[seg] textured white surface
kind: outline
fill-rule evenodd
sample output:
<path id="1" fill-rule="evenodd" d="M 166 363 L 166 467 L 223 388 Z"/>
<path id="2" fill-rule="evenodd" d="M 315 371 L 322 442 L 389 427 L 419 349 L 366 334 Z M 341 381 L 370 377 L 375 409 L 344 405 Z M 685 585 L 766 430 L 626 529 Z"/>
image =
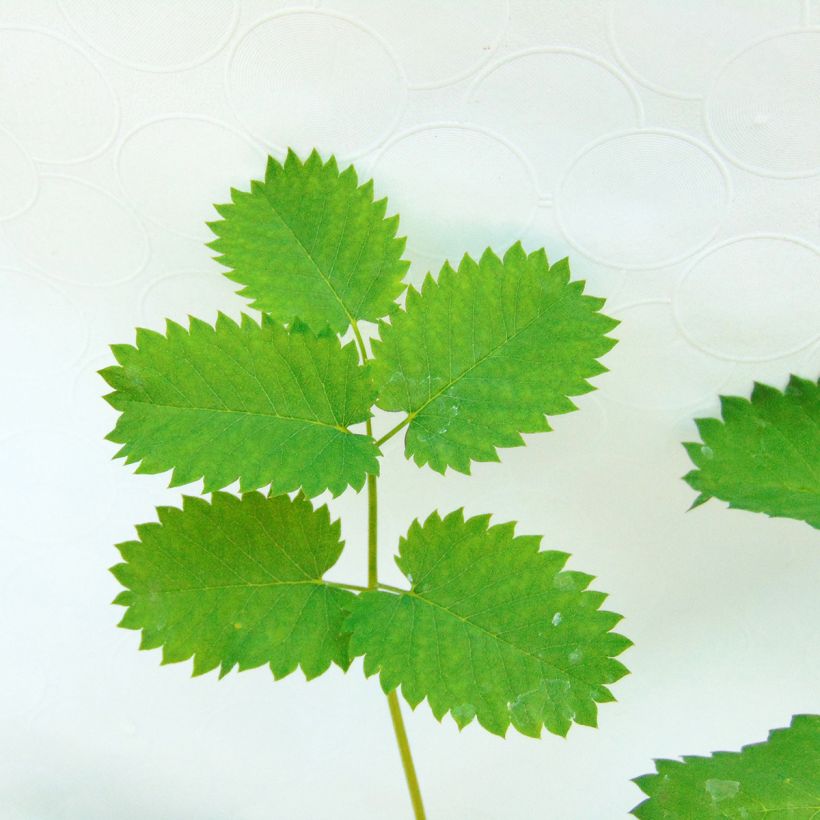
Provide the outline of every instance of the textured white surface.
<path id="1" fill-rule="evenodd" d="M 686 515 L 693 494 L 679 479 L 689 463 L 679 442 L 693 436 L 692 416 L 715 412 L 717 391 L 748 392 L 755 377 L 782 386 L 791 371 L 814 377 L 820 368 L 820 2 L 717 0 L 676 3 L 647 0 L 481 0 L 477 2 L 330 0 L 299 8 L 265 0 L 115 0 L 6 0 L 0 4 L 0 319 L 4 400 L 0 406 L 0 656 L 1 820 L 241 820 L 409 817 L 409 808 L 384 700 L 359 667 L 305 684 L 298 674 L 275 685 L 264 670 L 191 681 L 188 664 L 159 668 L 158 653 L 137 653 L 137 634 L 114 629 L 113 543 L 131 537 L 133 524 L 152 519 L 155 504 L 177 502 L 164 477 L 135 476 L 110 458 L 116 447 L 101 440 L 114 421 L 95 371 L 109 362 L 107 343 L 132 341 L 135 324 L 159 328 L 165 316 L 237 314 L 243 305 L 204 247 L 212 203 L 262 173 L 265 151 L 316 146 L 356 163 L 401 214 L 415 282 L 444 258 L 522 240 L 570 261 L 622 323 L 598 390 L 546 434 L 467 476 L 438 476 L 404 461 L 399 439 L 389 442 L 381 485 L 381 543 L 384 580 L 399 581 L 389 556 L 399 534 L 433 507 L 493 513 L 573 554 L 572 567 L 595 573 L 636 646 L 623 657 L 633 674 L 614 688 L 620 702 L 602 707 L 599 731 L 575 727 L 567 739 L 492 738 L 476 727 L 438 726 L 424 704 L 407 719 L 431 820 L 606 820 L 623 817 L 641 796 L 628 779 L 651 769 L 651 758 L 737 747 L 818 706 L 818 538 L 806 525 L 723 509 L 717 501 Z M 333 503 L 350 546 L 334 575 L 354 582 L 364 576 L 365 499 L 350 493 Z"/>

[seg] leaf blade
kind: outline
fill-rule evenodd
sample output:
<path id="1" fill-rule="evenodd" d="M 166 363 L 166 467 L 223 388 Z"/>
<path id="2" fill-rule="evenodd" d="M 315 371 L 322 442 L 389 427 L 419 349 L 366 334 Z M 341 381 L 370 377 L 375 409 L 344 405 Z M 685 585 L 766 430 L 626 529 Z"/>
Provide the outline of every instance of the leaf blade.
<path id="1" fill-rule="evenodd" d="M 813 527 L 820 528 L 820 381 L 814 382 L 792 375 L 784 392 L 756 382 L 750 399 L 721 396 L 722 419 L 705 418 L 695 420 L 703 442 L 688 442 L 683 445 L 696 468 L 683 478 L 699 495 L 696 503 L 700 504 L 713 497 L 727 501 L 730 507 L 764 513 L 773 517 L 787 517 L 804 521 Z"/>
<path id="2" fill-rule="evenodd" d="M 111 569 L 125 589 L 114 602 L 127 608 L 120 626 L 143 631 L 141 648 L 163 648 L 163 663 L 181 662 L 193 657 L 195 676 L 219 668 L 221 677 L 237 665 L 242 670 L 268 664 L 277 680 L 300 666 L 308 679 L 320 675 L 333 663 L 346 670 L 350 662 L 343 622 L 357 598 L 351 592 L 322 582 L 323 574 L 335 564 L 343 547 L 338 520 L 332 523 L 326 505 L 314 511 L 307 498 L 267 497 L 255 492 L 239 498 L 227 493 L 214 493 L 211 503 L 189 495 L 183 498 L 183 508 L 158 508 L 159 523 L 138 526 L 139 540 L 118 545 L 124 561 Z"/>
<path id="3" fill-rule="evenodd" d="M 745 746 L 738 752 L 717 752 L 709 757 L 684 756 L 683 761 L 656 760 L 656 773 L 639 776 L 633 781 L 649 797 L 630 812 L 641 820 L 669 820 L 689 818 L 733 818 L 737 820 L 781 816 L 797 820 L 810 820 L 820 809 L 820 715 L 795 715 L 789 727 L 773 730 L 766 741 Z"/>
<path id="4" fill-rule="evenodd" d="M 592 391 L 588 379 L 606 370 L 597 360 L 616 343 L 605 334 L 618 323 L 598 312 L 603 301 L 583 294 L 583 283 L 570 282 L 566 259 L 550 267 L 543 249 L 527 255 L 518 242 L 500 259 L 488 248 L 477 263 L 465 254 L 457 271 L 445 263 L 437 282 L 428 276 L 420 292 L 409 289 L 405 309 L 392 316 L 391 324 L 381 323 L 381 340 L 374 340 L 374 376 L 379 387 L 378 407 L 391 411 L 403 411 L 409 414 L 405 443 L 407 457 L 442 473 L 449 467 L 468 473 L 471 461 L 498 461 L 497 448 L 523 445 L 521 434 L 551 430 L 544 416 L 568 412 L 576 408 L 569 397 Z"/>
<path id="5" fill-rule="evenodd" d="M 573 722 L 596 725 L 597 704 L 613 699 L 606 685 L 620 679 L 627 671 L 614 657 L 624 651 L 631 642 L 610 630 L 621 617 L 597 610 L 605 596 L 585 590 L 591 576 L 561 570 L 568 556 L 564 553 L 539 551 L 537 538 L 514 536 L 513 524 L 490 526 L 488 515 L 465 520 L 460 510 L 442 519 L 436 512 L 422 524 L 416 521 L 400 544 L 399 567 L 412 583 L 411 590 L 397 595 L 379 591 L 363 592 L 349 622 L 352 655 L 363 655 L 366 675 L 378 674 L 386 693 L 400 686 L 404 696 L 414 708 L 425 697 L 438 720 L 449 712 L 461 727 L 476 717 L 485 729 L 502 736 L 510 725 L 524 734 L 539 737 L 542 727 L 564 736 Z"/>
<path id="6" fill-rule="evenodd" d="M 103 369 L 102 375 L 115 390 L 105 398 L 121 415 L 108 439 L 123 445 L 116 455 L 126 457 L 126 463 L 140 462 L 137 472 L 158 473 L 173 470 L 171 486 L 178 486 L 204 477 L 206 492 L 220 489 L 238 479 L 243 493 L 270 484 L 273 495 L 302 488 L 309 497 L 328 489 L 336 496 L 350 485 L 360 490 L 368 473 L 378 474 L 378 449 L 370 436 L 350 432 L 349 426 L 369 418 L 374 391 L 367 368 L 360 367 L 354 345 L 341 346 L 336 336 L 316 335 L 299 323 L 287 330 L 268 319 L 260 325 L 244 315 L 240 326 L 221 314 L 214 327 L 192 317 L 189 331 L 169 321 L 167 335 L 138 329 L 136 347 L 117 345 L 118 366 Z"/>
<path id="7" fill-rule="evenodd" d="M 216 207 L 222 219 L 208 224 L 217 237 L 209 246 L 219 253 L 216 260 L 232 270 L 227 277 L 243 285 L 239 293 L 252 300 L 251 306 L 269 314 L 284 324 L 298 316 L 316 329 L 326 326 L 341 334 L 355 320 L 375 321 L 392 311 L 405 286 L 402 280 L 410 264 L 401 258 L 406 240 L 397 238 L 398 217 L 385 218 L 386 200 L 374 201 L 372 180 L 359 187 L 355 169 L 351 166 L 340 172 L 333 156 L 324 164 L 315 150 L 304 163 L 290 150 L 283 165 L 270 156 L 264 182 L 252 182 L 250 192 L 232 191 L 232 203 Z"/>

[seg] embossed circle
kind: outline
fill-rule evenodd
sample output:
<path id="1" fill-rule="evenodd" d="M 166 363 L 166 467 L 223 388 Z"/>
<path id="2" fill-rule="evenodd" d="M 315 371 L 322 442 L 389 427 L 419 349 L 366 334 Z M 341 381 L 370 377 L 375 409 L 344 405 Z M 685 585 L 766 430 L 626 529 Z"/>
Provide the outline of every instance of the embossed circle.
<path id="1" fill-rule="evenodd" d="M 506 28 L 509 15 L 509 0 L 473 0 L 469 3 L 441 2 L 437 0 L 417 0 L 405 5 L 401 13 L 401 20 L 397 20 L 396 9 L 392 4 L 375 2 L 371 0 L 329 0 L 325 5 L 363 22 L 385 37 L 400 61 L 413 88 L 432 88 L 455 82 L 475 72 L 490 58 Z"/>
<path id="2" fill-rule="evenodd" d="M 207 118 L 178 115 L 154 120 L 141 125 L 125 137 L 118 151 L 117 166 L 121 181 L 130 201 L 143 217 L 190 238 L 207 241 L 214 238 L 204 222 L 218 218 L 211 204 L 230 201 L 230 187 L 248 190 L 251 179 L 265 177 L 265 153 L 241 134 L 225 124 Z"/>
<path id="3" fill-rule="evenodd" d="M 571 49 L 556 48 L 532 50 L 514 55 L 487 70 L 475 82 L 468 93 L 466 110 L 471 120 L 482 124 L 504 135 L 525 152 L 537 171 L 543 190 L 552 193 L 561 173 L 581 148 L 606 134 L 639 126 L 642 122 L 642 109 L 639 98 L 620 72 L 594 55 Z"/>
<path id="4" fill-rule="evenodd" d="M 0 304 L 0 348 L 8 353 L 4 357 L 4 370 L 18 378 L 37 379 L 69 370 L 81 357 L 87 346 L 88 336 L 87 321 L 74 304 L 53 286 L 36 276 L 9 269 L 0 269 L 0 290 L 3 294 Z M 50 332 L 32 332 L 32 329 L 41 325 L 45 316 L 54 334 L 59 334 L 59 344 L 55 344 L 55 336 Z M 25 339 L 25 356 L 12 355 L 20 344 Z"/>
<path id="5" fill-rule="evenodd" d="M 646 269 L 672 264 L 694 253 L 714 236 L 720 224 L 730 197 L 728 177 L 720 161 L 698 142 L 684 135 L 660 130 L 642 130 L 608 137 L 588 147 L 576 158 L 559 185 L 556 200 L 556 216 L 568 240 L 589 257 L 604 264 L 632 269 Z"/>
<path id="6" fill-rule="evenodd" d="M 4 129 L 0 129 L 0 220 L 9 219 L 23 212 L 34 202 L 38 188 L 38 177 L 37 172 L 29 156 L 13 136 Z"/>
<path id="7" fill-rule="evenodd" d="M 140 221 L 113 196 L 104 190 L 78 179 L 54 175 L 43 175 L 39 194 L 35 203 L 23 214 L 4 223 L 2 229 L 11 245 L 28 261 L 39 270 L 57 279 L 81 285 L 111 285 L 126 281 L 139 273 L 147 261 L 149 250 L 147 235 Z"/>
<path id="8" fill-rule="evenodd" d="M 710 356 L 696 348 L 680 334 L 674 319 L 670 303 L 665 300 L 650 300 L 607 311 L 621 323 L 612 334 L 619 341 L 607 357 L 606 364 L 610 371 L 605 379 L 600 379 L 599 394 L 625 405 L 642 409 L 671 410 L 694 406 L 705 397 L 714 395 L 731 372 L 732 364 Z"/>
<path id="9" fill-rule="evenodd" d="M 347 157 L 363 153 L 383 141 L 395 126 L 404 106 L 406 87 L 400 68 L 384 42 L 366 28 L 344 17 L 324 12 L 297 11 L 275 15 L 260 22 L 247 31 L 232 52 L 227 71 L 229 100 L 239 120 L 259 140 L 282 151 L 289 146 L 304 153 L 315 147 L 325 152 Z"/>
<path id="10" fill-rule="evenodd" d="M 685 273 L 678 284 L 673 301 L 675 316 L 683 334 L 697 347 L 715 356 L 736 361 L 759 361 L 776 358 L 798 351 L 816 339 L 820 331 L 820 251 L 809 244 L 785 236 L 761 235 L 736 238 L 709 249 L 699 257 Z"/>
<path id="11" fill-rule="evenodd" d="M 380 192 L 389 192 L 389 211 L 401 213 L 400 233 L 409 236 L 408 245 L 441 260 L 446 256 L 456 263 L 464 252 L 479 254 L 489 245 L 499 253 L 518 238 L 531 219 L 538 197 L 531 171 L 522 157 L 503 140 L 484 130 L 455 124 L 443 123 L 411 131 L 399 136 L 385 147 L 374 164 L 373 171 Z"/>
<path id="12" fill-rule="evenodd" d="M 74 30 L 97 51 L 118 62 L 140 70 L 163 72 L 187 69 L 203 63 L 223 48 L 238 21 L 238 0 L 220 0 L 216 3 L 199 0 L 175 0 L 171 3 L 160 0 L 144 0 L 134 3 L 101 3 L 97 0 L 58 0 L 62 12 Z"/>
<path id="13" fill-rule="evenodd" d="M 113 139 L 118 120 L 118 108 L 115 95 L 101 72 L 82 50 L 55 33 L 25 28 L 0 28 L 0 98 L 3 102 L 0 119 L 36 161 L 70 163 L 90 159 L 103 151 Z"/>
<path id="14" fill-rule="evenodd" d="M 720 63 L 745 44 L 771 31 L 799 24 L 801 17 L 801 0 L 782 0 L 777 3 L 751 3 L 747 0 L 709 0 L 708 9 L 701 3 L 660 3 L 655 0 L 612 0 L 609 15 L 609 33 L 612 46 L 619 61 L 637 81 L 656 92 L 685 99 L 700 99 Z"/>
<path id="15" fill-rule="evenodd" d="M 757 43 L 736 56 L 724 66 L 711 89 L 705 103 L 706 123 L 713 141 L 732 162 L 754 172 L 775 177 L 797 177 L 820 173 L 820 29 L 781 34 Z"/>
<path id="16" fill-rule="evenodd" d="M 193 315 L 210 322 L 214 322 L 219 311 L 235 316 L 243 306 L 243 300 L 236 298 L 235 294 L 239 287 L 215 269 L 210 271 L 176 271 L 155 279 L 145 288 L 140 301 L 141 317 L 146 326 L 164 331 L 164 321 L 167 317 L 187 327 L 187 315 Z"/>

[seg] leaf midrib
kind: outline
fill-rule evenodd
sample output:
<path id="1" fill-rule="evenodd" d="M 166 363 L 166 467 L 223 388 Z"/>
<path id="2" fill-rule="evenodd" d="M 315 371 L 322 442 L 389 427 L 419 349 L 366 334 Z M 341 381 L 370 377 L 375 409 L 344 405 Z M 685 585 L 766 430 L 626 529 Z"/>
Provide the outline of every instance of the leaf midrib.
<path id="1" fill-rule="evenodd" d="M 240 410 L 234 409 L 177 405 L 152 401 L 142 401 L 128 398 L 126 402 L 132 404 L 144 405 L 144 406 L 185 411 L 208 412 L 236 415 L 256 416 L 269 419 L 273 418 L 286 421 L 300 422 L 323 427 L 356 436 L 349 428 L 314 419 L 284 415 L 280 413 L 267 413 L 259 411 Z"/>
<path id="2" fill-rule="evenodd" d="M 269 195 L 266 185 L 261 185 L 262 192 L 272 211 L 293 238 L 321 279 L 327 287 L 343 311 L 351 325 L 355 322 L 353 316 L 330 280 L 321 269 L 316 262 L 311 253 L 277 207 Z"/>

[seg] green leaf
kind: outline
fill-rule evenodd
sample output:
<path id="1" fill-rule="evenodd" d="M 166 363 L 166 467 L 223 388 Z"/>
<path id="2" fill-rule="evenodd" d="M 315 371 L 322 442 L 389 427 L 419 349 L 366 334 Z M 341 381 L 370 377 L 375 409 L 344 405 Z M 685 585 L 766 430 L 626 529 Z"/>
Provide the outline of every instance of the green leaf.
<path id="1" fill-rule="evenodd" d="M 162 647 L 163 663 L 181 662 L 192 657 L 195 676 L 220 666 L 220 677 L 238 665 L 240 671 L 268 664 L 277 680 L 301 666 L 308 679 L 321 675 L 333 662 L 345 669 L 349 666 L 348 637 L 343 631 L 343 622 L 356 597 L 351 592 L 322 582 L 322 576 L 337 560 L 343 548 L 339 522 L 331 522 L 327 506 L 315 510 L 302 495 L 292 500 L 286 496 L 266 497 L 256 492 L 239 498 L 227 493 L 213 493 L 212 505 L 197 497 L 184 497 L 183 508 L 158 507 L 159 522 L 137 526 L 139 540 L 117 545 L 125 562 L 112 567 L 113 574 L 126 589 L 114 601 L 128 608 L 119 626 L 142 631 L 141 649 Z"/>
<path id="2" fill-rule="evenodd" d="M 498 461 L 497 448 L 523 445 L 521 434 L 551 430 L 545 417 L 577 409 L 569 397 L 592 391 L 587 379 L 606 370 L 597 360 L 616 343 L 604 335 L 618 323 L 598 312 L 604 301 L 583 295 L 583 282 L 570 282 L 567 259 L 549 267 L 543 249 L 527 255 L 518 242 L 505 253 L 503 262 L 488 248 L 477 263 L 465 254 L 457 271 L 446 262 L 436 283 L 429 275 L 420 292 L 410 288 L 405 309 L 380 326 L 382 341 L 373 342 L 375 379 L 379 387 L 378 405 L 385 410 L 409 413 L 405 455 L 442 473 L 448 467 L 468 473 L 471 461 Z"/>
<path id="3" fill-rule="evenodd" d="M 367 368 L 360 367 L 354 345 L 341 346 L 338 338 L 330 334 L 316 336 L 300 323 L 287 330 L 266 318 L 261 327 L 245 315 L 240 326 L 221 314 L 214 327 L 191 317 L 189 330 L 168 321 L 167 336 L 139 328 L 136 346 L 112 345 L 118 364 L 100 372 L 115 391 L 105 398 L 122 414 L 108 438 L 124 445 L 117 454 L 130 463 L 141 460 L 137 472 L 158 473 L 173 468 L 171 487 L 203 478 L 205 493 L 224 487 L 238 478 L 243 493 L 270 484 L 273 495 L 301 488 L 311 497 L 329 488 L 336 495 L 350 485 L 360 490 L 367 473 L 378 474 L 378 449 L 371 437 L 350 433 L 347 426 L 369 419 L 374 392 Z"/>
<path id="4" fill-rule="evenodd" d="M 683 478 L 700 494 L 692 506 L 697 506 L 713 497 L 729 502 L 730 507 L 801 520 L 820 529 L 820 384 L 792 375 L 784 392 L 756 382 L 750 400 L 738 397 L 721 397 L 722 421 L 712 418 L 695 420 L 703 442 L 683 444 L 697 468 Z"/>
<path id="5" fill-rule="evenodd" d="M 703 818 L 730 818 L 734 820 L 754 820 L 758 818 L 781 818 L 791 820 L 809 820 L 820 813 L 820 715 L 796 715 L 789 727 L 772 731 L 767 741 L 746 746 L 739 752 L 718 752 L 709 757 L 684 757 L 683 762 L 672 760 L 656 760 L 657 774 L 642 775 L 633 781 L 650 797 L 631 811 L 639 820 L 691 820 Z"/>
<path id="6" fill-rule="evenodd" d="M 398 216 L 386 217 L 387 199 L 373 201 L 373 180 L 359 187 L 355 169 L 351 166 L 340 173 L 334 157 L 324 164 L 315 150 L 304 164 L 290 150 L 284 165 L 269 157 L 265 182 L 252 181 L 250 192 L 231 190 L 232 204 L 215 206 L 222 219 L 209 225 L 218 238 L 209 245 L 219 253 L 217 260 L 234 271 L 227 277 L 245 286 L 238 292 L 252 300 L 252 306 L 287 324 L 297 316 L 315 328 L 327 326 L 341 334 L 353 320 L 378 320 L 395 308 L 394 300 L 404 291 L 403 277 L 410 263 L 401 259 L 406 240 L 397 238 Z"/>
<path id="7" fill-rule="evenodd" d="M 598 704 L 614 700 L 606 685 L 620 679 L 628 670 L 614 658 L 631 644 L 626 638 L 610 631 L 622 617 L 599 609 L 606 595 L 585 590 L 592 576 L 561 570 L 569 556 L 559 551 L 539 551 L 540 537 L 514 535 L 514 523 L 488 527 L 489 515 L 465 519 L 460 509 L 442 519 L 436 512 L 422 525 L 416 520 L 400 544 L 399 567 L 411 583 L 411 591 L 394 594 L 382 591 L 363 592 L 349 620 L 352 656 L 364 655 L 365 674 L 378 674 L 385 693 L 401 685 L 403 695 L 414 708 L 425 697 L 439 721 L 449 710 L 460 727 L 477 718 L 482 727 L 502 736 L 510 724 L 525 735 L 539 736 L 543 724 L 549 731 L 565 736 L 572 722 L 595 727 Z"/>

